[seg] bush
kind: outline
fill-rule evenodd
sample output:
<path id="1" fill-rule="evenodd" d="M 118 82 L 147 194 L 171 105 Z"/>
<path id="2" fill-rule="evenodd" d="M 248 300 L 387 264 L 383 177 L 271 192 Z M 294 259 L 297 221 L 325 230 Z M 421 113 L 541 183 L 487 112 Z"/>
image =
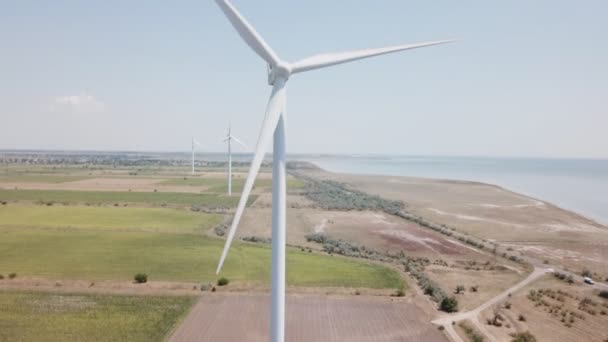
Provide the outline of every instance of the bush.
<path id="1" fill-rule="evenodd" d="M 9 279 L 13 279 L 17 277 L 17 274 L 15 273 L 11 273 L 8 275 Z"/>
<path id="2" fill-rule="evenodd" d="M 514 338 L 510 341 L 513 342 L 534 342 L 538 341 L 536 339 L 530 332 L 526 331 L 527 332 L 513 334 L 510 336 Z"/>
<path id="3" fill-rule="evenodd" d="M 581 273 L 581 274 L 583 277 L 587 277 L 591 278 L 592 276 L 592 274 L 590 270 L 586 269 L 584 269 Z"/>
<path id="4" fill-rule="evenodd" d="M 526 320 L 525 316 L 523 314 L 519 314 L 518 319 L 520 321 L 525 322 Z"/>
<path id="5" fill-rule="evenodd" d="M 603 298 L 608 299 L 608 290 L 602 290 L 598 295 Z"/>
<path id="6" fill-rule="evenodd" d="M 139 273 L 134 276 L 135 283 L 146 283 L 148 279 L 148 278 L 147 274 L 143 273 Z"/>
<path id="7" fill-rule="evenodd" d="M 471 286 L 470 289 L 471 292 L 477 292 L 479 287 L 478 285 L 474 285 L 476 286 Z"/>
<path id="8" fill-rule="evenodd" d="M 398 289 L 396 292 L 396 296 L 399 297 L 404 297 L 405 295 L 405 291 L 402 289 Z"/>
<path id="9" fill-rule="evenodd" d="M 440 303 L 440 310 L 450 313 L 459 311 L 458 310 L 458 300 L 454 297 L 445 297 Z"/>
<path id="10" fill-rule="evenodd" d="M 228 279 L 224 277 L 223 277 L 219 279 L 218 278 L 217 285 L 220 286 L 224 286 L 229 284 L 229 279 Z"/>
<path id="11" fill-rule="evenodd" d="M 457 285 L 455 292 L 456 294 L 460 294 L 464 292 L 465 290 L 465 289 L 464 285 Z"/>
<path id="12" fill-rule="evenodd" d="M 1 273 L 0 276 L 0 280 L 4 279 L 4 277 Z"/>

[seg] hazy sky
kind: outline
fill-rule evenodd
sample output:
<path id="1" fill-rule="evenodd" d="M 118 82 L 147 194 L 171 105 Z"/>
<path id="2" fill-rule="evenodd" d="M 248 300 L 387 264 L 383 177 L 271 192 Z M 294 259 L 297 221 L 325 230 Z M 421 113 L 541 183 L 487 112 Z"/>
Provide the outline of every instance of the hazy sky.
<path id="1" fill-rule="evenodd" d="M 359 153 L 446 155 L 577 157 L 608 158 L 608 1 L 593 1 L 382 1 L 312 0 L 306 1 L 232 0 L 284 60 L 296 60 L 317 53 L 459 37 L 461 42 L 391 55 L 293 76 L 288 87 L 288 152 Z M 266 83 L 266 66 L 241 40 L 212 0 L 188 1 L 5 1 L 0 12 L 0 149 L 188 150 L 192 134 L 213 152 L 224 148 L 219 141 L 231 119 L 235 135 L 254 146 L 270 90 Z"/>

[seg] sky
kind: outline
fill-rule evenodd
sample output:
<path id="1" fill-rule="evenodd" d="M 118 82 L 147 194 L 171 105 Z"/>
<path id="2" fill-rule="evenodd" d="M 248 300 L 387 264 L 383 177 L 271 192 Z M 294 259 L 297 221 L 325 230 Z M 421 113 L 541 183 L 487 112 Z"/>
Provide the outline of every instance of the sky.
<path id="1" fill-rule="evenodd" d="M 606 1 L 421 1 L 387 0 L 383 1 L 311 0 L 307 1 L 233 0 L 234 4 L 283 60 L 294 61 L 319 53 L 454 38 L 462 39 L 456 43 L 398 53 L 292 76 L 288 85 L 287 126 L 287 153 L 321 153 L 578 158 L 608 158 L 608 26 Z M 234 135 L 254 147 L 270 91 L 264 62 L 242 42 L 213 0 L 181 1 L 7 1 L 0 12 L 0 149 L 52 149 L 162 151 L 188 151 L 192 135 L 202 143 L 204 152 L 224 151 L 221 139 L 231 121 Z"/>

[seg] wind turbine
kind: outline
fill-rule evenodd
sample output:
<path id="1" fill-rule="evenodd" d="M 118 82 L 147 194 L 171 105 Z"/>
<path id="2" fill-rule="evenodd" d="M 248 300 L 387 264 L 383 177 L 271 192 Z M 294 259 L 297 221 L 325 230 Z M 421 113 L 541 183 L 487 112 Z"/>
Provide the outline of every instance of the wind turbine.
<path id="1" fill-rule="evenodd" d="M 197 146 L 199 147 L 203 146 L 193 137 L 192 138 L 192 153 L 191 164 L 192 162 L 191 174 L 193 175 L 195 174 L 194 163 L 195 162 L 194 159 L 195 149 Z"/>
<path id="2" fill-rule="evenodd" d="M 233 140 L 247 150 L 250 148 L 232 134 L 231 131 L 231 124 L 229 124 L 228 133 L 224 139 L 223 138 L 223 142 L 227 142 L 228 148 L 228 196 L 232 196 L 232 155 L 231 157 L 232 151 L 231 144 L 232 140 Z"/>
<path id="3" fill-rule="evenodd" d="M 366 58 L 395 52 L 452 42 L 452 40 L 435 41 L 409 45 L 402 45 L 372 49 L 316 55 L 296 62 L 290 63 L 281 59 L 228 0 L 216 0 L 216 2 L 241 37 L 252 50 L 268 64 L 268 83 L 273 87 L 270 97 L 250 168 L 227 238 L 216 273 L 220 272 L 248 199 L 266 151 L 270 144 L 274 132 L 273 150 L 272 201 L 272 260 L 271 283 L 271 342 L 284 342 L 285 294 L 286 193 L 285 146 L 285 121 L 286 85 L 290 75 Z"/>

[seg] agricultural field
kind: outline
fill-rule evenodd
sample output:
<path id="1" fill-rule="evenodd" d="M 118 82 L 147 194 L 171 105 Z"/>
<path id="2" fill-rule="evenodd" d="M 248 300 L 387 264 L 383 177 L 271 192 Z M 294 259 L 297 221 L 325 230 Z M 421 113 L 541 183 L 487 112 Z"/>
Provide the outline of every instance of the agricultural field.
<path id="1" fill-rule="evenodd" d="M 222 215 L 214 214 L 200 213 L 184 210 L 178 210 L 161 208 L 117 207 L 46 205 L 33 205 L 12 204 L 0 206 L 0 227 L 35 228 L 64 228 L 109 230 L 190 233 L 203 232 L 221 223 L 223 219 Z"/>
<path id="2" fill-rule="evenodd" d="M 242 308 L 233 318 L 248 327 L 250 340 L 267 340 L 266 316 L 258 313 L 268 309 L 266 294 L 270 281 L 271 176 L 267 169 L 260 174 L 221 276 L 230 279 L 227 286 L 218 286 L 215 271 L 224 243 L 224 237 L 246 175 L 243 170 L 235 169 L 233 187 L 235 196 L 227 197 L 225 171 L 217 166 L 197 169 L 195 176 L 184 166 L 60 168 L 36 166 L 8 166 L 0 174 L 0 295 L 4 295 L 11 319 L 28 319 L 14 307 L 32 293 L 64 304 L 97 301 L 93 307 L 113 313 L 113 305 L 129 312 L 119 301 L 135 306 L 138 298 L 154 298 L 160 302 L 150 311 L 169 313 L 138 318 L 141 325 L 154 326 L 158 330 L 142 329 L 128 339 L 162 340 L 170 334 L 172 340 L 235 340 L 245 329 L 226 329 L 223 324 L 230 306 Z M 465 340 L 471 339 L 467 324 L 484 336 L 495 336 L 497 341 L 510 340 L 509 334 L 530 330 L 537 337 L 547 333 L 519 322 L 518 317 L 503 313 L 510 327 L 479 326 L 493 310 L 479 308 L 512 289 L 531 273 L 541 272 L 537 264 L 527 264 L 521 256 L 539 246 L 539 240 L 525 251 L 523 240 L 507 240 L 508 224 L 521 225 L 518 210 L 539 210 L 540 204 L 531 199 L 483 185 L 328 174 L 317 170 L 303 176 L 296 171 L 288 177 L 287 247 L 288 335 L 301 340 L 419 341 L 442 341 L 454 331 Z M 544 242 L 548 247 L 576 243 L 567 237 L 597 237 L 597 256 L 587 252 L 587 256 L 602 259 L 602 233 L 590 228 L 576 233 L 567 230 Z M 463 326 L 444 327 L 444 333 L 429 323 L 440 317 L 443 299 L 455 298 Z M 84 333 L 69 324 L 59 333 L 75 337 L 109 323 L 116 317 L 103 316 L 97 327 L 85 320 L 91 314 L 87 307 L 80 322 Z M 520 301 L 523 291 L 517 291 L 509 301 L 536 320 L 529 303 Z M 147 284 L 136 284 L 132 279 L 137 272 L 147 274 Z M 179 327 L 174 326 L 196 300 L 194 308 Z M 544 239 L 539 230 L 521 236 Z M 473 203 L 492 203 L 472 210 Z M 540 281 L 528 286 L 552 287 Z M 48 319 L 73 320 L 59 315 Z M 167 318 L 167 324 L 158 322 L 160 316 Z M 497 210 L 503 210 L 505 217 L 498 218 Z M 500 254 L 491 236 L 500 243 Z M 597 321 L 584 329 L 598 328 Z"/>
<path id="3" fill-rule="evenodd" d="M 0 201 L 11 202 L 21 201 L 32 202 L 40 204 L 56 203 L 65 204 L 84 204 L 95 205 L 106 204 L 111 205 L 129 203 L 160 206 L 164 205 L 179 206 L 200 206 L 216 208 L 235 207 L 238 201 L 238 197 L 234 196 L 230 197 L 218 194 L 207 194 L 164 192 L 140 192 L 118 191 L 79 191 L 57 190 L 12 190 L 0 189 Z M 255 195 L 250 197 L 249 203 L 255 202 Z"/>
<path id="4" fill-rule="evenodd" d="M 194 297 L 121 296 L 70 294 L 60 294 L 40 292 L 0 291 L 0 341 L 145 341 L 163 341 L 170 333 L 176 323 L 183 318 L 194 302 Z"/>
<path id="5" fill-rule="evenodd" d="M 196 178 L 188 177 L 169 179 L 159 183 L 164 186 L 180 186 L 203 187 L 205 192 L 216 192 L 223 193 L 227 191 L 227 182 L 225 176 L 220 178 L 212 177 Z M 233 178 L 232 185 L 232 189 L 234 193 L 240 193 L 244 185 L 246 176 L 245 174 L 235 174 L 237 178 Z M 264 188 L 269 189 L 272 187 L 272 179 L 261 176 L 254 184 L 254 189 Z M 304 182 L 289 176 L 287 182 L 287 187 L 289 190 L 298 189 L 302 189 L 304 186 Z"/>
<path id="6" fill-rule="evenodd" d="M 425 319 L 425 313 L 416 306 L 408 303 L 384 298 L 323 296 L 317 295 L 288 295 L 286 301 L 286 341 L 316 341 L 339 342 L 343 341 L 380 342 L 396 341 L 415 342 L 421 341 L 430 342 L 446 341 L 442 334 Z M 269 311 L 267 295 L 251 294 L 222 294 L 202 297 L 185 321 L 175 332 L 169 340 L 173 342 L 206 341 L 268 341 Z"/>
<path id="7" fill-rule="evenodd" d="M 16 228 L 0 228 L 0 270 L 6 274 L 14 272 L 21 277 L 39 277 L 55 279 L 75 279 L 98 280 L 108 279 L 120 281 L 129 280 L 138 272 L 148 273 L 150 280 L 168 281 L 212 282 L 216 279 L 215 270 L 223 245 L 223 240 L 188 234 L 172 234 L 166 233 L 101 230 Z M 401 278 L 396 272 L 385 267 L 358 261 L 303 252 L 291 247 L 288 251 L 287 264 L 288 269 L 287 278 L 288 284 L 298 286 L 385 288 L 398 288 L 402 286 Z M 237 243 L 229 254 L 222 275 L 237 283 L 268 284 L 270 277 L 270 247 L 266 246 Z"/>

